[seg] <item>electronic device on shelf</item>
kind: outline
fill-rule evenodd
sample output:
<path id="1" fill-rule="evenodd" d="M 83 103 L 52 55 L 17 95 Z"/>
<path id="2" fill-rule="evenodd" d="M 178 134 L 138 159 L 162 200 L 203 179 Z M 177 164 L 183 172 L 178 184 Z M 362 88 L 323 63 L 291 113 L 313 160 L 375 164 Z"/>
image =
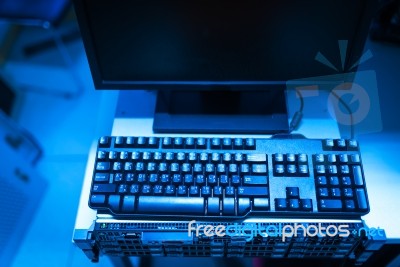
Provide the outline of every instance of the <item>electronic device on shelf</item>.
<path id="1" fill-rule="evenodd" d="M 341 217 L 348 218 L 368 214 L 369 208 L 361 157 L 357 141 L 353 140 L 312 139 L 240 138 L 125 137 L 102 137 L 99 141 L 93 176 L 89 205 L 94 209 L 105 210 L 117 216 L 124 216 L 150 218 L 179 216 L 183 218 L 232 219 L 264 216 L 289 217 Z"/>

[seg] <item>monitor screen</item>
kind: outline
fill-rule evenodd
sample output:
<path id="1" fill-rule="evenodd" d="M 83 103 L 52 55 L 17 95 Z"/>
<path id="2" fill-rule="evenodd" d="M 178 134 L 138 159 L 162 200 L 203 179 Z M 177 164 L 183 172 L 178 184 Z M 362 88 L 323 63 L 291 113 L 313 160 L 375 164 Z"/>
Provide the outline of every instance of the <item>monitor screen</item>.
<path id="1" fill-rule="evenodd" d="M 171 88 L 184 90 L 210 88 L 220 85 L 232 88 L 258 88 L 273 84 L 282 84 L 289 80 L 326 75 L 337 74 L 336 70 L 322 64 L 314 59 L 319 51 L 340 71 L 346 71 L 361 57 L 369 25 L 367 0 L 308 0 L 302 1 L 290 0 L 270 1 L 218 0 L 75 0 L 75 6 L 96 89 L 155 89 L 159 90 Z M 343 66 L 338 45 L 338 40 L 347 40 L 347 49 Z"/>

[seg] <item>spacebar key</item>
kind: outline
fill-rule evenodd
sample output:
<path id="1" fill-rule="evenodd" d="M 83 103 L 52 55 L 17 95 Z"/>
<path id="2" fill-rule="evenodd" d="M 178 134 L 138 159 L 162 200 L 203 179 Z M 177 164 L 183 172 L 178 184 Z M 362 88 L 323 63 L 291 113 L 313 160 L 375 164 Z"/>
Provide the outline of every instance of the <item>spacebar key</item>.
<path id="1" fill-rule="evenodd" d="M 200 197 L 182 197 L 144 196 L 140 196 L 138 203 L 138 212 L 141 213 L 164 214 L 183 214 L 181 215 L 190 214 L 195 214 L 204 215 L 204 198 Z"/>

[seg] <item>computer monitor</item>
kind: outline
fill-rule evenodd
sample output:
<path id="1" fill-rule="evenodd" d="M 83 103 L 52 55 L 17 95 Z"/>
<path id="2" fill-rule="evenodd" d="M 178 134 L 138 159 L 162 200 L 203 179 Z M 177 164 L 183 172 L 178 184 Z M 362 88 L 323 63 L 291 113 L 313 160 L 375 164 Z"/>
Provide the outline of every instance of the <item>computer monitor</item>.
<path id="1" fill-rule="evenodd" d="M 341 66 L 338 44 L 338 40 L 347 40 L 344 71 L 362 55 L 372 13 L 372 0 L 310 0 L 306 1 L 286 0 L 275 1 L 215 0 L 74 0 L 75 7 L 91 71 L 96 89 L 141 89 L 158 91 L 157 107 L 153 128 L 154 132 L 215 132 L 238 133 L 272 133 L 289 131 L 285 97 L 286 82 L 295 79 L 337 74 L 336 70 L 323 65 L 314 58 L 320 51 L 335 66 Z"/>

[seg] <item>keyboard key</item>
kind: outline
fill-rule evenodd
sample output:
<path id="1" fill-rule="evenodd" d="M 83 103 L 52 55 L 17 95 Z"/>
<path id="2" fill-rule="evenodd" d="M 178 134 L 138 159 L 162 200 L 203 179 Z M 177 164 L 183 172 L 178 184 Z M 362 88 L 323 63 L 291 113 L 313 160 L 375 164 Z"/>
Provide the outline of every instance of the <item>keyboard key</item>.
<path id="1" fill-rule="evenodd" d="M 123 180 L 123 174 L 121 173 L 116 173 L 114 176 L 114 182 L 119 183 L 117 182 L 122 182 Z"/>
<path id="2" fill-rule="evenodd" d="M 133 153 L 132 151 L 131 158 L 134 162 L 135 161 L 140 160 L 140 153 L 136 151 L 134 151 Z"/>
<path id="3" fill-rule="evenodd" d="M 308 162 L 308 158 L 306 154 L 302 153 L 298 155 L 298 162 L 301 163 L 306 163 Z"/>
<path id="4" fill-rule="evenodd" d="M 284 165 L 280 164 L 276 164 L 274 167 L 274 175 L 279 176 L 284 175 L 285 170 Z"/>
<path id="5" fill-rule="evenodd" d="M 284 159 L 284 157 L 282 153 L 278 153 L 274 154 L 274 161 L 277 162 L 283 163 Z"/>
<path id="6" fill-rule="evenodd" d="M 208 186 L 209 185 L 213 185 L 217 183 L 217 179 L 216 175 L 209 175 L 207 179 Z"/>
<path id="7" fill-rule="evenodd" d="M 207 146 L 207 142 L 205 138 L 197 138 L 196 143 L 196 148 L 199 149 L 205 149 Z"/>
<path id="8" fill-rule="evenodd" d="M 193 184 L 194 180 L 193 177 L 194 176 L 190 174 L 186 174 L 184 177 L 184 183 L 187 185 Z"/>
<path id="9" fill-rule="evenodd" d="M 156 195 L 162 195 L 163 193 L 163 186 L 161 185 L 154 185 L 153 189 L 153 193 Z"/>
<path id="10" fill-rule="evenodd" d="M 353 190 L 350 188 L 344 188 L 343 191 L 343 195 L 347 198 L 352 198 L 353 196 Z"/>
<path id="11" fill-rule="evenodd" d="M 236 175 L 233 175 L 231 179 L 232 186 L 233 185 L 235 185 L 236 186 L 240 184 L 240 176 Z"/>
<path id="12" fill-rule="evenodd" d="M 255 174 L 263 174 L 267 173 L 267 165 L 265 164 L 253 164 L 252 167 L 252 173 Z"/>
<path id="13" fill-rule="evenodd" d="M 132 184 L 130 188 L 130 193 L 133 194 L 138 194 L 140 191 L 140 186 L 137 184 Z"/>
<path id="14" fill-rule="evenodd" d="M 219 178 L 219 184 L 222 185 L 227 185 L 229 183 L 228 176 L 226 175 L 221 175 Z"/>
<path id="15" fill-rule="evenodd" d="M 172 178 L 172 182 L 175 184 L 181 184 L 182 182 L 182 178 L 180 174 L 174 174 Z"/>
<path id="16" fill-rule="evenodd" d="M 220 211 L 220 203 L 219 198 L 215 197 L 210 197 L 212 198 L 208 198 L 208 203 L 207 208 L 208 206 L 207 213 L 209 215 L 219 215 Z"/>
<path id="17" fill-rule="evenodd" d="M 287 208 L 287 200 L 284 198 L 275 198 L 275 210 L 279 211 L 283 211 L 287 210 L 288 206 Z"/>
<path id="18" fill-rule="evenodd" d="M 177 155 L 177 160 L 180 161 L 185 161 L 186 159 L 186 154 L 183 152 L 178 152 Z"/>
<path id="19" fill-rule="evenodd" d="M 115 193 L 116 187 L 116 185 L 114 184 L 94 184 L 92 188 L 92 192 L 97 193 Z"/>
<path id="20" fill-rule="evenodd" d="M 126 171 L 130 171 L 133 170 L 133 163 L 131 162 L 125 162 L 124 166 L 124 170 Z"/>
<path id="21" fill-rule="evenodd" d="M 201 188 L 201 192 L 202 196 L 210 196 L 211 194 L 211 190 L 210 186 L 202 186 Z"/>
<path id="22" fill-rule="evenodd" d="M 235 138 L 234 141 L 234 149 L 242 149 L 243 147 L 243 139 L 241 138 Z"/>
<path id="23" fill-rule="evenodd" d="M 232 186 L 227 186 L 225 189 L 225 195 L 228 196 L 234 196 L 235 192 L 235 188 Z"/>
<path id="24" fill-rule="evenodd" d="M 240 168 L 240 172 L 243 174 L 246 174 L 250 172 L 250 169 L 248 164 L 241 164 Z"/>
<path id="25" fill-rule="evenodd" d="M 198 196 L 199 194 L 199 190 L 198 186 L 190 186 L 189 194 L 192 196 Z"/>
<path id="26" fill-rule="evenodd" d="M 135 175 L 132 173 L 127 173 L 125 176 L 125 181 L 128 183 L 133 182 L 135 179 Z"/>
<path id="27" fill-rule="evenodd" d="M 108 207 L 113 211 L 118 212 L 120 208 L 120 195 L 110 195 L 108 199 Z"/>
<path id="28" fill-rule="evenodd" d="M 288 202 L 288 206 L 289 210 L 299 210 L 300 208 L 300 206 L 299 199 L 289 199 Z"/>
<path id="29" fill-rule="evenodd" d="M 363 210 L 367 210 L 368 207 L 366 197 L 365 190 L 363 189 L 356 189 L 357 202 L 358 204 L 359 209 Z"/>
<path id="30" fill-rule="evenodd" d="M 242 162 L 243 160 L 243 154 L 241 153 L 236 153 L 235 156 L 235 158 L 234 158 L 236 162 Z"/>
<path id="31" fill-rule="evenodd" d="M 296 159 L 294 154 L 292 153 L 288 153 L 287 155 L 286 153 L 286 158 L 287 162 L 292 163 L 294 163 Z"/>
<path id="32" fill-rule="evenodd" d="M 138 147 L 145 147 L 147 144 L 147 138 L 142 136 L 140 137 L 138 137 L 137 142 Z"/>
<path id="33" fill-rule="evenodd" d="M 152 156 L 152 153 L 150 152 L 146 152 L 148 151 L 142 153 L 142 160 L 146 162 L 150 160 L 151 160 Z"/>
<path id="34" fill-rule="evenodd" d="M 193 152 L 190 152 L 188 155 L 188 160 L 191 162 L 193 162 L 197 161 L 197 154 Z"/>
<path id="35" fill-rule="evenodd" d="M 223 138 L 222 143 L 222 149 L 232 149 L 232 139 L 230 138 Z"/>
<path id="36" fill-rule="evenodd" d="M 162 147 L 166 148 L 170 148 L 172 145 L 172 141 L 170 137 L 164 137 L 162 140 Z"/>
<path id="37" fill-rule="evenodd" d="M 336 155 L 334 154 L 328 154 L 328 158 L 327 156 L 328 162 L 333 163 L 337 162 L 336 161 Z"/>
<path id="38" fill-rule="evenodd" d="M 96 207 L 102 207 L 105 203 L 105 195 L 101 195 L 95 194 L 96 195 L 91 195 L 90 202 L 91 206 Z"/>
<path id="39" fill-rule="evenodd" d="M 222 174 L 222 173 L 226 173 L 226 171 L 225 164 L 218 164 L 217 167 L 217 173 Z"/>
<path id="40" fill-rule="evenodd" d="M 121 210 L 126 213 L 130 213 L 134 211 L 135 203 L 135 196 L 133 196 L 126 195 L 123 199 Z"/>
<path id="41" fill-rule="evenodd" d="M 221 145 L 221 142 L 220 138 L 212 138 L 211 141 L 211 149 L 220 149 Z"/>
<path id="42" fill-rule="evenodd" d="M 226 164 L 227 163 L 231 162 L 232 158 L 231 154 L 229 153 L 224 153 L 223 156 L 223 160 Z"/>
<path id="43" fill-rule="evenodd" d="M 249 198 L 239 198 L 238 201 L 238 214 L 239 216 L 243 216 L 247 214 L 250 210 L 251 209 L 250 200 Z"/>
<path id="44" fill-rule="evenodd" d="M 255 140 L 252 138 L 247 138 L 245 141 L 245 149 L 250 150 L 255 150 L 256 148 Z"/>
<path id="45" fill-rule="evenodd" d="M 196 178 L 196 184 L 203 185 L 201 184 L 205 184 L 205 179 L 204 175 L 197 175 Z"/>
<path id="46" fill-rule="evenodd" d="M 355 205 L 353 200 L 346 200 L 345 203 L 345 208 L 348 210 L 355 210 Z"/>
<path id="47" fill-rule="evenodd" d="M 351 154 L 351 159 L 353 163 L 360 163 L 360 156 L 357 154 L 353 154 L 352 156 Z"/>
<path id="48" fill-rule="evenodd" d="M 266 162 L 267 160 L 266 154 L 247 154 L 247 162 Z"/>
<path id="49" fill-rule="evenodd" d="M 147 182 L 147 178 L 146 174 L 142 173 L 138 173 L 140 174 L 137 174 L 137 179 L 138 183 L 145 183 Z"/>
<path id="50" fill-rule="evenodd" d="M 222 209 L 223 215 L 235 215 L 235 199 L 233 198 L 224 198 L 222 202 L 223 204 L 223 211 Z"/>
<path id="51" fill-rule="evenodd" d="M 171 185 L 167 185 L 165 189 L 165 194 L 170 195 L 175 195 L 175 186 Z"/>
<path id="52" fill-rule="evenodd" d="M 119 185 L 118 189 L 118 193 L 123 194 L 127 192 L 128 192 L 128 186 L 126 184 L 122 184 L 120 185 Z"/>
<path id="53" fill-rule="evenodd" d="M 189 137 L 185 139 L 185 148 L 189 148 L 190 150 L 190 148 L 194 148 L 195 144 L 195 139 L 193 137 Z"/>
<path id="54" fill-rule="evenodd" d="M 150 174 L 149 178 L 149 182 L 152 184 L 154 184 L 158 182 L 158 175 L 156 174 Z"/>
<path id="55" fill-rule="evenodd" d="M 299 165 L 299 169 L 298 170 L 299 174 L 307 175 L 308 173 L 308 166 L 306 165 Z"/>
<path id="56" fill-rule="evenodd" d="M 191 214 L 204 215 L 204 210 L 205 206 L 204 202 L 204 198 L 200 197 L 190 197 L 192 198 L 184 197 L 177 197 L 155 196 L 140 196 L 138 199 L 138 206 L 137 208 L 139 213 L 167 214 L 171 214 L 184 215 Z"/>
<path id="57" fill-rule="evenodd" d="M 110 147 L 110 138 L 105 136 L 104 136 L 100 138 L 99 141 L 99 147 L 101 147 L 105 148 Z"/>
<path id="58" fill-rule="evenodd" d="M 148 140 L 148 146 L 152 148 L 158 148 L 158 144 L 159 140 L 157 137 L 150 137 Z"/>
<path id="59" fill-rule="evenodd" d="M 264 185 L 264 186 L 268 184 L 268 180 L 267 176 L 251 176 L 245 175 L 243 178 L 243 184 L 246 185 Z"/>
<path id="60" fill-rule="evenodd" d="M 323 165 L 317 165 L 315 168 L 317 173 L 320 174 L 325 174 L 325 166 Z"/>
<path id="61" fill-rule="evenodd" d="M 318 185 L 325 185 L 327 184 L 327 180 L 325 176 L 319 176 L 318 175 L 317 180 Z"/>
<path id="62" fill-rule="evenodd" d="M 142 186 L 142 191 L 141 191 L 143 195 L 147 195 L 151 193 L 152 192 L 152 188 L 151 185 L 146 185 L 148 184 Z"/>
<path id="63" fill-rule="evenodd" d="M 350 177 L 346 176 L 347 177 L 342 177 L 342 185 L 347 186 L 351 186 L 352 182 L 351 184 L 351 180 Z"/>
<path id="64" fill-rule="evenodd" d="M 97 162 L 96 165 L 96 170 L 101 171 L 105 171 L 110 170 L 110 163 L 108 162 Z"/>
<path id="65" fill-rule="evenodd" d="M 193 172 L 196 173 L 201 173 L 203 172 L 203 168 L 202 164 L 198 163 L 197 163 L 195 164 L 194 165 Z"/>
<path id="66" fill-rule="evenodd" d="M 319 209 L 322 211 L 340 211 L 342 208 L 342 204 L 341 200 L 337 199 L 321 199 L 323 200 L 319 200 Z"/>
<path id="67" fill-rule="evenodd" d="M 107 152 L 103 151 L 98 151 L 97 154 L 97 159 L 105 159 L 107 155 Z"/>
<path id="68" fill-rule="evenodd" d="M 340 154 L 339 157 L 340 162 L 343 163 L 347 163 L 348 161 L 348 155 L 346 154 Z"/>
<path id="69" fill-rule="evenodd" d="M 268 187 L 250 187 L 240 186 L 242 187 L 238 187 L 238 196 L 241 197 L 258 197 L 256 196 L 267 197 L 268 195 Z"/>
<path id="70" fill-rule="evenodd" d="M 326 188 L 319 188 L 318 191 L 318 196 L 321 197 L 328 197 L 328 189 Z"/>
<path id="71" fill-rule="evenodd" d="M 295 174 L 297 170 L 295 165 L 291 164 L 289 165 L 287 165 L 287 171 L 289 175 L 291 175 Z"/>
<path id="72" fill-rule="evenodd" d="M 359 165 L 356 165 L 351 168 L 353 169 L 354 181 L 355 185 L 361 186 L 362 184 L 363 186 L 363 182 L 361 168 Z"/>
<path id="73" fill-rule="evenodd" d="M 315 161 L 318 163 L 324 163 L 325 159 L 323 154 L 316 154 L 315 157 Z"/>
<path id="74" fill-rule="evenodd" d="M 95 173 L 94 181 L 97 182 L 108 182 L 109 180 L 109 174 L 107 173 Z"/>
<path id="75" fill-rule="evenodd" d="M 133 137 L 127 137 L 126 139 L 126 143 L 127 147 L 134 147 L 135 143 L 135 138 Z"/>
<path id="76" fill-rule="evenodd" d="M 335 186 L 339 185 L 339 178 L 336 176 L 331 176 L 329 179 L 330 186 L 331 185 Z"/>
<path id="77" fill-rule="evenodd" d="M 178 195 L 187 195 L 187 187 L 185 185 L 182 185 L 178 186 Z"/>
<path id="78" fill-rule="evenodd" d="M 217 197 L 218 197 L 222 196 L 223 192 L 222 187 L 220 186 L 214 186 L 213 191 L 213 195 Z"/>
<path id="79" fill-rule="evenodd" d="M 337 198 L 341 197 L 341 193 L 339 188 L 332 188 L 330 189 L 331 193 L 331 196 L 335 198 Z"/>
<path id="80" fill-rule="evenodd" d="M 229 164 L 229 173 L 233 174 L 231 173 L 237 173 L 238 171 L 237 165 L 235 164 Z"/>
<path id="81" fill-rule="evenodd" d="M 340 169 L 341 174 L 348 174 L 350 173 L 349 168 L 349 166 L 347 165 L 342 165 L 341 164 Z"/>
<path id="82" fill-rule="evenodd" d="M 264 211 L 268 211 L 269 209 L 269 199 L 267 198 L 254 198 L 253 202 L 253 206 L 254 210 Z M 240 197 L 239 200 L 241 199 Z"/>
<path id="83" fill-rule="evenodd" d="M 162 174 L 160 179 L 161 183 L 166 184 L 170 183 L 170 175 L 168 174 Z"/>
<path id="84" fill-rule="evenodd" d="M 300 199 L 300 201 L 301 209 L 305 211 L 312 211 L 312 200 L 310 199 Z"/>
<path id="85" fill-rule="evenodd" d="M 205 171 L 207 173 L 214 173 L 215 171 L 214 165 L 212 164 L 206 164 Z"/>
<path id="86" fill-rule="evenodd" d="M 298 198 L 300 197 L 299 192 L 299 188 L 297 187 L 286 187 L 286 197 L 289 198 Z"/>
<path id="87" fill-rule="evenodd" d="M 183 138 L 179 137 L 175 137 L 177 138 L 174 138 L 173 142 L 174 148 L 183 148 Z"/>

